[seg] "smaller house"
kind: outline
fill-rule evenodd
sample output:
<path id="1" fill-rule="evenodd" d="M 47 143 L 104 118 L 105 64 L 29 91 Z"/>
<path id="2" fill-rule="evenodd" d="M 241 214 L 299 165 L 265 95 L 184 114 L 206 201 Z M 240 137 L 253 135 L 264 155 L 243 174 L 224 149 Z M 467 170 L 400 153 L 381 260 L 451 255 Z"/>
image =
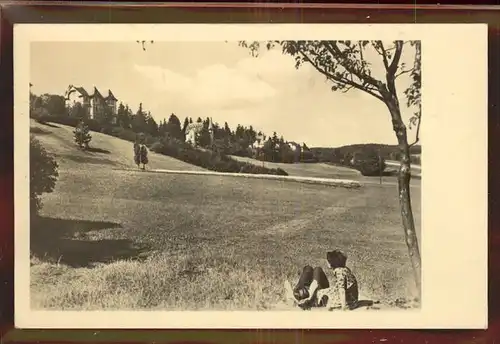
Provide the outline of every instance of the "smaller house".
<path id="1" fill-rule="evenodd" d="M 203 123 L 199 122 L 195 122 L 197 123 L 192 123 L 188 124 L 185 130 L 185 141 L 193 146 L 197 145 L 196 144 L 196 138 L 201 132 L 203 128 Z"/>
<path id="2" fill-rule="evenodd" d="M 193 146 L 196 146 L 196 138 L 202 131 L 204 127 L 204 123 L 202 122 L 197 122 L 193 123 L 189 123 L 186 128 L 185 131 L 185 141 Z M 213 123 L 211 119 L 210 120 L 209 128 L 210 136 L 213 143 L 214 138 Z"/>

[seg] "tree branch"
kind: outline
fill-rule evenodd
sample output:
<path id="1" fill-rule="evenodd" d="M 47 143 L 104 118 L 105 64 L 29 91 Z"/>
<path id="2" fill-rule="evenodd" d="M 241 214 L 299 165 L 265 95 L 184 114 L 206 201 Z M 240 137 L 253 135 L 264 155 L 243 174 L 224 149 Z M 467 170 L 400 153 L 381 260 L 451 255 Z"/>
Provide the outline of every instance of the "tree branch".
<path id="1" fill-rule="evenodd" d="M 394 57 L 388 69 L 388 72 L 392 74 L 390 75 L 395 75 L 395 74 L 397 71 L 403 48 L 403 41 L 396 41 L 395 44 L 395 50 Z"/>
<path id="2" fill-rule="evenodd" d="M 346 93 L 355 87 L 351 85 L 350 85 L 344 89 L 340 92 L 345 93 Z"/>
<path id="3" fill-rule="evenodd" d="M 338 47 L 334 41 L 322 41 L 323 44 L 333 57 L 337 57 L 337 59 L 346 70 L 356 76 L 360 79 L 365 81 L 377 87 L 379 82 L 377 80 L 365 73 L 357 70 L 351 66 L 348 59 L 342 57 L 342 51 Z"/>
<path id="4" fill-rule="evenodd" d="M 416 132 L 416 136 L 415 140 L 411 145 L 410 143 L 409 147 L 412 147 L 419 142 L 419 136 L 421 121 L 421 114 L 418 118 L 417 128 Z"/>
<path id="5" fill-rule="evenodd" d="M 302 55 L 304 59 L 312 65 L 317 71 L 331 79 L 339 83 L 344 84 L 350 85 L 352 87 L 356 88 L 369 94 L 382 101 L 383 101 L 383 98 L 379 95 L 373 92 L 368 88 L 355 82 L 347 80 L 347 79 L 340 77 L 334 75 L 322 69 L 314 62 L 313 62 L 311 58 L 300 49 L 298 49 L 298 52 Z"/>
<path id="6" fill-rule="evenodd" d="M 358 43 L 360 54 L 361 68 L 361 72 L 365 73 L 364 64 L 363 49 L 362 42 L 360 41 L 358 41 Z"/>
<path id="7" fill-rule="evenodd" d="M 389 65 L 387 57 L 387 51 L 384 47 L 382 41 L 378 41 L 380 46 L 381 52 L 381 54 L 383 58 L 384 67 L 387 69 L 385 70 L 389 70 Z"/>
<path id="8" fill-rule="evenodd" d="M 398 72 L 395 76 L 395 78 L 397 78 L 402 75 L 406 73 L 410 73 L 410 72 L 414 71 L 414 68 L 412 68 L 408 70 L 404 70 L 399 73 Z"/>

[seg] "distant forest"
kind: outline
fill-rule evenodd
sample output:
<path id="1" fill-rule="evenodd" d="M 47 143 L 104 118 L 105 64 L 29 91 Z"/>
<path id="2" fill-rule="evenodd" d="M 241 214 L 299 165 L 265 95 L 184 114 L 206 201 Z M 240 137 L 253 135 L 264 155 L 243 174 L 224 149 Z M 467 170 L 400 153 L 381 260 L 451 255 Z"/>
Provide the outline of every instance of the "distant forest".
<path id="1" fill-rule="evenodd" d="M 369 144 L 353 144 L 334 148 L 326 147 L 314 147 L 310 148 L 319 162 L 327 162 L 345 164 L 357 154 L 364 155 L 362 156 L 370 155 L 368 156 L 378 155 L 385 160 L 399 160 L 400 156 L 398 145 L 377 144 L 371 143 Z M 410 148 L 412 163 L 420 164 L 421 146 L 419 145 L 415 145 Z"/>

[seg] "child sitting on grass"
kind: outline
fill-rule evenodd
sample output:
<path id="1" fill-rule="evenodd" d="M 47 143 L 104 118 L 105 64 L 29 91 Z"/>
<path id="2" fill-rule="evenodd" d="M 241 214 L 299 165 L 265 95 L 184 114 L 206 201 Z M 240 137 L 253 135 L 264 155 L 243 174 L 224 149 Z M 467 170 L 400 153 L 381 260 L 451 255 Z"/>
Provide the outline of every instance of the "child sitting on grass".
<path id="1" fill-rule="evenodd" d="M 358 301 L 358 286 L 356 278 L 346 264 L 347 257 L 341 251 L 335 250 L 327 253 L 327 259 L 329 266 L 332 271 L 332 285 L 321 267 L 312 268 L 311 266 L 305 266 L 297 284 L 293 290 L 289 282 L 285 282 L 288 298 L 293 300 L 301 309 L 309 309 L 312 307 L 326 307 L 330 310 L 336 309 L 349 310 L 356 308 Z"/>

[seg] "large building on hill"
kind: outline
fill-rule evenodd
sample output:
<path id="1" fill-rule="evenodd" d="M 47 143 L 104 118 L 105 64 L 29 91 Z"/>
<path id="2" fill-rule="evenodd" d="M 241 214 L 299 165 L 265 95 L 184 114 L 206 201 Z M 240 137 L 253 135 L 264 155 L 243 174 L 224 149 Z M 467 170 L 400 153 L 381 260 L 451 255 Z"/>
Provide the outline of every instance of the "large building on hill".
<path id="1" fill-rule="evenodd" d="M 113 94 L 111 90 L 108 90 L 108 93 L 105 97 L 95 86 L 93 89 L 91 93 L 90 93 L 82 87 L 77 87 L 70 84 L 65 94 L 66 108 L 73 108 L 78 103 L 80 103 L 84 110 L 86 116 L 90 119 L 97 119 L 101 118 L 105 115 L 105 111 L 108 110 L 113 117 L 113 122 L 116 122 L 117 106 L 117 99 Z"/>

